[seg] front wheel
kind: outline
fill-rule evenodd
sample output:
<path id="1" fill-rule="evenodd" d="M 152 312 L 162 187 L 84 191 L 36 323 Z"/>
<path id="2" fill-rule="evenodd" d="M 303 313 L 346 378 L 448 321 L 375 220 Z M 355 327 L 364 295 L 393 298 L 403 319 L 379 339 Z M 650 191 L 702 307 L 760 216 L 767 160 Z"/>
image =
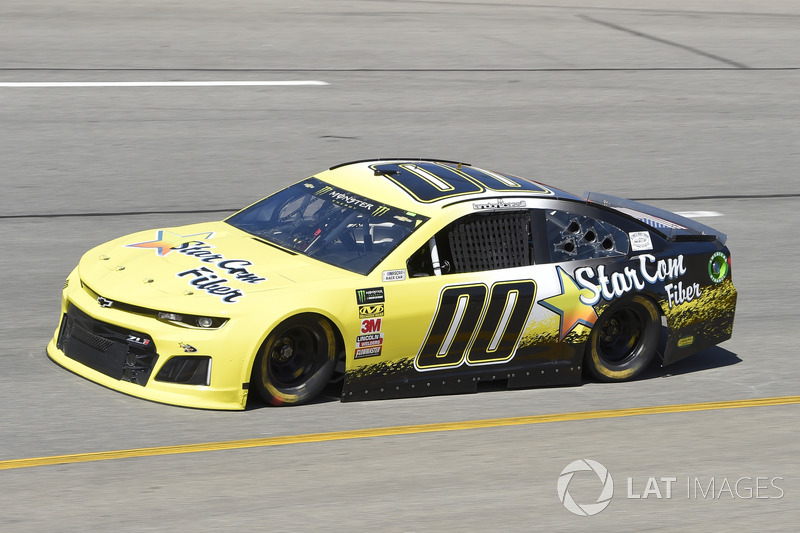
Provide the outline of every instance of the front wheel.
<path id="1" fill-rule="evenodd" d="M 336 363 L 336 339 L 332 324 L 325 318 L 312 315 L 301 315 L 287 319 L 270 333 L 261 348 L 254 364 L 251 383 L 263 400 L 273 405 L 288 405 L 306 403 L 318 395 L 332 378 Z"/>
<path id="2" fill-rule="evenodd" d="M 658 311 L 654 303 L 644 296 L 637 295 L 632 298 L 616 302 L 603 312 L 598 321 L 594 326 L 586 350 L 586 365 L 594 376 L 603 381 L 622 381 L 635 378 L 643 372 L 655 357 L 660 336 L 660 324 Z"/>

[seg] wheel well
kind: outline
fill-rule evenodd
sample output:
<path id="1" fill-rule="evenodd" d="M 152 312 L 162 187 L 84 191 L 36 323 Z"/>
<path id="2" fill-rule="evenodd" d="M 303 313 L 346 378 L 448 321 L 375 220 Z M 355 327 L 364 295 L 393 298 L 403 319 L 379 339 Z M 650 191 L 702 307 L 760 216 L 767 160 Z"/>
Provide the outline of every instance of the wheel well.
<path id="1" fill-rule="evenodd" d="M 345 358 L 345 346 L 342 334 L 335 322 L 326 316 L 319 313 L 309 312 L 287 316 L 273 328 L 266 333 L 256 352 L 251 359 L 248 382 L 251 382 L 255 363 L 258 358 L 258 354 L 263 350 L 271 332 L 281 324 L 288 320 L 296 318 L 301 318 L 311 320 L 317 320 L 321 319 L 327 321 L 331 326 L 334 334 L 336 346 L 335 346 L 337 357 L 337 366 L 332 381 L 337 381 L 344 378 Z"/>
<path id="2" fill-rule="evenodd" d="M 663 360 L 665 344 L 669 333 L 666 321 L 666 316 L 658 301 L 655 294 L 648 292 L 636 292 L 632 294 L 627 294 L 608 303 L 598 317 L 598 319 L 613 305 L 620 301 L 633 300 L 633 297 L 640 296 L 648 300 L 654 307 L 658 316 L 657 323 L 660 328 L 660 339 L 657 351 L 658 356 Z M 589 345 L 590 337 L 587 337 L 584 350 L 584 359 L 586 354 L 585 350 Z"/>

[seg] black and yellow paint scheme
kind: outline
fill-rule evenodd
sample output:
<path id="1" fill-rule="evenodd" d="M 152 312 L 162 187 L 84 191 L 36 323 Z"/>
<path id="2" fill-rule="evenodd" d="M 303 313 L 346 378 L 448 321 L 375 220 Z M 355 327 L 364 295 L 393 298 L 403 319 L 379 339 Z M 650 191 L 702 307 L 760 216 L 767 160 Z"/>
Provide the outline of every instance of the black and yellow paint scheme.
<path id="1" fill-rule="evenodd" d="M 486 383 L 509 388 L 580 383 L 587 371 L 608 382 L 634 378 L 657 356 L 666 365 L 731 338 L 736 301 L 725 235 L 677 215 L 618 198 L 594 194 L 578 196 L 533 181 L 456 162 L 410 159 L 360 161 L 340 165 L 283 189 L 222 221 L 146 231 L 119 238 L 87 252 L 65 283 L 59 328 L 48 346 L 49 357 L 69 370 L 113 389 L 158 402 L 201 408 L 244 409 L 251 391 L 275 405 L 302 403 L 314 398 L 330 380 L 342 382 L 342 401 L 474 392 Z"/>

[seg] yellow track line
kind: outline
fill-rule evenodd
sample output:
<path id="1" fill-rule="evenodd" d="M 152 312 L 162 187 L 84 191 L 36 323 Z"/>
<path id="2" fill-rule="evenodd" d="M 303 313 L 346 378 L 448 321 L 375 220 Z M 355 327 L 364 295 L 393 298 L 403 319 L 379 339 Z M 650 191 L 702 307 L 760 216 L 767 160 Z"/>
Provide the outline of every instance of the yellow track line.
<path id="1" fill-rule="evenodd" d="M 389 427 L 252 439 L 110 451 L 0 461 L 0 470 L 27 468 L 38 466 L 90 462 L 125 458 L 144 457 L 273 446 L 400 435 L 536 424 L 543 423 L 612 418 L 645 415 L 783 405 L 800 403 L 800 396 L 779 397 L 713 402 L 592 411 L 466 421 Z"/>

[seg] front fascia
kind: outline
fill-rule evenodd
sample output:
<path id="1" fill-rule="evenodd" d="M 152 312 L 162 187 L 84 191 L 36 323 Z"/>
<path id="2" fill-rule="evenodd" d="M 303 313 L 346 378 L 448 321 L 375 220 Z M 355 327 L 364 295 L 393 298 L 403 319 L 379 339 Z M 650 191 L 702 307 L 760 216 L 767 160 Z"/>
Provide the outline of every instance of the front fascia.
<path id="1" fill-rule="evenodd" d="M 190 407 L 217 409 L 243 409 L 246 405 L 251 368 L 258 351 L 269 332 L 282 321 L 291 316 L 302 313 L 315 313 L 327 317 L 342 331 L 348 326 L 337 317 L 344 316 L 344 294 L 354 297 L 353 286 L 358 285 L 351 280 L 360 276 L 344 272 L 338 279 L 299 284 L 292 287 L 254 293 L 235 305 L 227 316 L 228 322 L 219 329 L 188 328 L 161 321 L 152 317 L 101 306 L 96 297 L 83 288 L 76 269 L 70 275 L 62 299 L 62 317 L 67 313 L 70 303 L 92 318 L 112 326 L 128 330 L 135 336 L 140 332 L 151 338 L 158 356 L 146 386 L 112 378 L 69 357 L 57 347 L 60 331 L 60 325 L 48 347 L 48 354 L 54 361 L 77 374 L 117 391 L 158 402 Z M 153 379 L 172 356 L 207 356 L 211 358 L 210 386 L 190 385 L 158 381 Z"/>

